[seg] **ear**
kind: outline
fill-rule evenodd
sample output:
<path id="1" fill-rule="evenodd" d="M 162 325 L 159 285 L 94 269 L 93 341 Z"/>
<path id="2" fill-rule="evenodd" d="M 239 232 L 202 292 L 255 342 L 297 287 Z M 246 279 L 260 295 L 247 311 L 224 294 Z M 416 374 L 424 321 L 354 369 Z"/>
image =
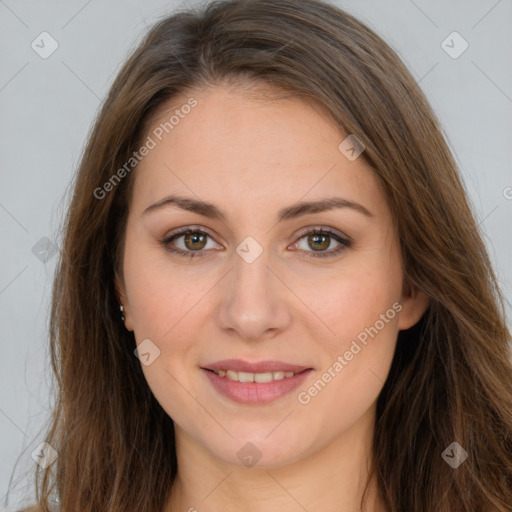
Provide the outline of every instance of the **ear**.
<path id="1" fill-rule="evenodd" d="M 402 308 L 399 315 L 398 330 L 405 330 L 415 325 L 421 318 L 427 309 L 430 301 L 427 295 L 412 285 L 411 286 L 407 280 L 404 283 L 401 300 Z"/>
<path id="2" fill-rule="evenodd" d="M 116 296 L 120 305 L 123 305 L 123 312 L 119 311 L 120 316 L 124 316 L 124 321 L 126 329 L 133 332 L 133 326 L 132 319 L 124 282 L 123 278 L 116 272 L 114 281 L 116 293 Z"/>

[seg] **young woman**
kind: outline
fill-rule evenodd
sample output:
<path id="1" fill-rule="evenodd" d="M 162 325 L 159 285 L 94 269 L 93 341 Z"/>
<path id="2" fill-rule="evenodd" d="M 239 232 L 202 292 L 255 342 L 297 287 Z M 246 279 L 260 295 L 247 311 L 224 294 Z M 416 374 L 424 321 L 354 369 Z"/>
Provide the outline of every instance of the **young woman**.
<path id="1" fill-rule="evenodd" d="M 59 456 L 36 474 L 37 503 L 40 510 L 132 512 L 222 511 L 510 512 L 512 508 L 512 370 L 502 295 L 461 180 L 437 120 L 419 86 L 390 47 L 362 23 L 332 5 L 313 0 L 216 1 L 202 9 L 179 12 L 155 25 L 121 70 L 96 121 L 81 162 L 66 223 L 63 249 L 55 281 L 51 325 L 51 354 L 59 396 L 45 440 Z"/>

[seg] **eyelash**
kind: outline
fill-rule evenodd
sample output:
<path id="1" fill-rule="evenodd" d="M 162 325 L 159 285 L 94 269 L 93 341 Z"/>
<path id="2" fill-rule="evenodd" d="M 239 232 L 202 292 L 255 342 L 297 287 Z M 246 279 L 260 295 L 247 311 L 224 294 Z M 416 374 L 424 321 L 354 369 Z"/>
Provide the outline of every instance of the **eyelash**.
<path id="1" fill-rule="evenodd" d="M 318 235 L 327 235 L 340 243 L 340 246 L 333 250 L 327 251 L 303 251 L 309 254 L 305 257 L 316 258 L 322 258 L 333 257 L 339 254 L 347 248 L 351 246 L 352 242 L 348 239 L 342 238 L 335 232 L 327 228 L 317 228 L 301 233 L 298 239 L 299 240 L 307 236 Z M 203 257 L 205 251 L 184 251 L 180 249 L 173 248 L 169 246 L 170 243 L 181 236 L 188 234 L 200 233 L 212 238 L 208 233 L 200 229 L 195 228 L 192 226 L 188 226 L 164 239 L 159 242 L 169 251 L 185 258 Z"/>

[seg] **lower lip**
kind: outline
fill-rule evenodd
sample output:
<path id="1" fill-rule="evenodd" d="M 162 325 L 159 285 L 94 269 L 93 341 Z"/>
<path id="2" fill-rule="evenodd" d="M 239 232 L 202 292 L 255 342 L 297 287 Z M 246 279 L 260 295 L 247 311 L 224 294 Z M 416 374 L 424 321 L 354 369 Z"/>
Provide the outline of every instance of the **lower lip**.
<path id="1" fill-rule="evenodd" d="M 244 383 L 230 380 L 226 377 L 221 377 L 209 370 L 201 369 L 206 375 L 216 390 L 223 395 L 238 403 L 251 404 L 263 404 L 271 402 L 291 392 L 301 385 L 308 376 L 313 370 L 309 369 L 290 377 L 272 381 L 267 383 Z"/>

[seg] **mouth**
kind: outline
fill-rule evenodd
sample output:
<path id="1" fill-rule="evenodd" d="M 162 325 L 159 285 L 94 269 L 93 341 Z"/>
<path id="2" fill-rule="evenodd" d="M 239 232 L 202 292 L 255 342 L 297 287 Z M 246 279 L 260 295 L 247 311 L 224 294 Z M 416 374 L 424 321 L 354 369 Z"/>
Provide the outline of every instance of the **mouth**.
<path id="1" fill-rule="evenodd" d="M 246 404 L 265 404 L 278 399 L 290 393 L 302 384 L 314 370 L 313 368 L 276 361 L 269 361 L 258 363 L 250 363 L 239 360 L 223 360 L 200 368 L 213 388 L 221 395 L 235 402 Z"/>

